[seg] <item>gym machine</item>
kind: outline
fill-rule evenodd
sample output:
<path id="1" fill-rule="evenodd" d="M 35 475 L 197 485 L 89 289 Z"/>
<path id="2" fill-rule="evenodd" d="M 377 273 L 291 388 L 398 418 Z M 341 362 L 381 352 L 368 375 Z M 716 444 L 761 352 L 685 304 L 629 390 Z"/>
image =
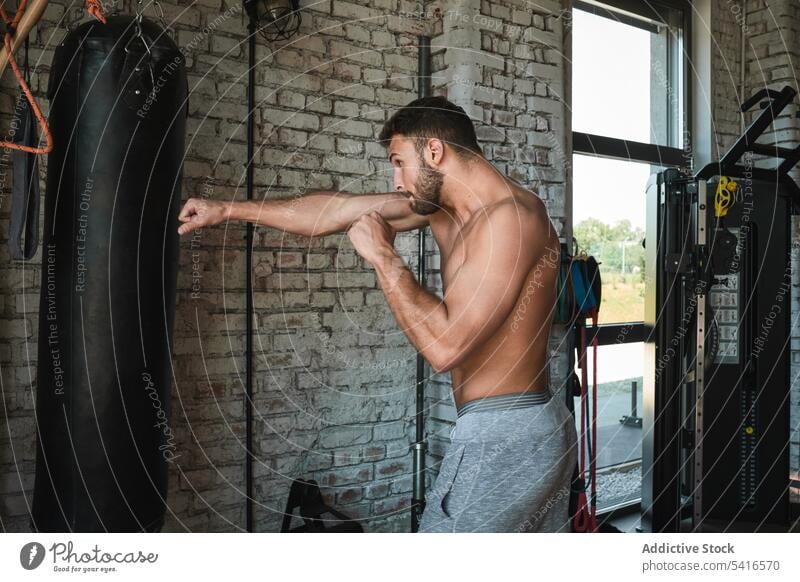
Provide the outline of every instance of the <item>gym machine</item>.
<path id="1" fill-rule="evenodd" d="M 789 497 L 790 320 L 791 316 L 790 220 L 798 208 L 800 189 L 787 174 L 800 159 L 800 150 L 756 143 L 798 93 L 787 85 L 780 91 L 764 89 L 742 104 L 742 112 L 761 106 L 761 112 L 719 162 L 710 163 L 692 176 L 672 168 L 652 176 L 647 187 L 644 410 L 643 424 L 641 530 L 649 532 L 716 531 L 787 531 L 793 519 Z"/>

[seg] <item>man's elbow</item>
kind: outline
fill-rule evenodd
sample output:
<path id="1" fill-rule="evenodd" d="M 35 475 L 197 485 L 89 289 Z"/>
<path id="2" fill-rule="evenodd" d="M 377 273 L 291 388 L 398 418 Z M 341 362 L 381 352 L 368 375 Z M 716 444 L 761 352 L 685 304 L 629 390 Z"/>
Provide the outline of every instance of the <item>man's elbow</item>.
<path id="1" fill-rule="evenodd" d="M 438 360 L 434 360 L 433 358 L 428 358 L 432 371 L 437 374 L 441 374 L 449 372 L 453 368 L 448 366 L 444 363 Z"/>
<path id="2" fill-rule="evenodd" d="M 439 348 L 429 356 L 429 362 L 433 371 L 438 374 L 449 372 L 460 365 L 466 356 L 465 350 L 461 349 L 443 348 Z"/>
<path id="3" fill-rule="evenodd" d="M 330 235 L 335 234 L 342 232 L 341 230 L 338 230 L 334 227 L 323 225 L 318 226 L 316 224 L 315 226 L 305 230 L 299 234 L 303 236 L 313 239 L 322 238 Z"/>

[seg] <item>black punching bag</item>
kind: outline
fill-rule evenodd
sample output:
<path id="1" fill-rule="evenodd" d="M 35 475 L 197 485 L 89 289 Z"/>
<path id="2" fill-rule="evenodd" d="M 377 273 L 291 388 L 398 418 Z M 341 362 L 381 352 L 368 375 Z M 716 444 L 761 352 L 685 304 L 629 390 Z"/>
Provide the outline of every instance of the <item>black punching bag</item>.
<path id="1" fill-rule="evenodd" d="M 171 360 L 178 254 L 177 215 L 180 207 L 187 92 L 184 56 L 160 26 L 131 16 L 109 17 L 106 25 L 92 21 L 72 30 L 55 51 L 49 80 L 50 124 L 55 146 L 48 159 L 43 237 L 36 413 L 38 430 L 37 459 L 31 527 L 41 532 L 117 532 L 158 531 L 163 524 L 166 504 L 168 465 L 179 456 L 169 422 L 172 371 Z"/>

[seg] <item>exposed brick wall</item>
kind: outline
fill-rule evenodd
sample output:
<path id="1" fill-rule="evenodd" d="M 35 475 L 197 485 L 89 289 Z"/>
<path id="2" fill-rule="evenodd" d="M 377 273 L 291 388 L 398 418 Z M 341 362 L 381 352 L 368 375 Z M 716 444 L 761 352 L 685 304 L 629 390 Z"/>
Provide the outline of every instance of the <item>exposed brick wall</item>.
<path id="1" fill-rule="evenodd" d="M 291 479 L 302 477 L 318 479 L 330 503 L 354 517 L 364 519 L 367 531 L 407 531 L 413 428 L 415 352 L 395 324 L 371 267 L 358 257 L 344 234 L 314 240 L 259 227 L 255 235 L 254 281 L 255 455 L 256 529 L 278 531 Z M 424 28 L 397 13 L 420 10 L 420 3 L 391 0 L 302 2 L 304 15 L 300 33 L 288 41 L 258 44 L 255 195 L 271 198 L 317 189 L 367 192 L 392 190 L 390 167 L 375 137 L 388 114 L 416 97 L 417 37 Z M 170 467 L 167 531 L 230 531 L 244 528 L 244 438 L 245 253 L 243 224 L 232 224 L 187 235 L 182 239 L 176 321 L 172 426 L 179 456 Z M 162 2 L 166 17 L 176 31 L 178 45 L 186 49 L 190 96 L 184 195 L 243 200 L 246 98 L 246 36 L 238 3 L 204 0 L 197 2 Z M 26 264 L 10 264 L 3 239 L 0 344 L 4 391 L 0 427 L 0 528 L 25 532 L 33 482 L 35 451 L 34 403 L 40 254 Z M 55 44 L 66 32 L 57 27 L 67 11 L 65 0 L 52 0 L 31 38 L 32 85 L 46 113 L 48 105 L 43 93 Z M 7 128 L 15 91 L 11 75 L 5 74 L 0 99 L 3 132 Z M 416 232 L 400 234 L 396 243 L 412 269 L 416 270 Z M 8 230 L 8 183 L 2 205 L 4 239 Z M 85 17 L 82 9 L 68 11 L 70 24 Z"/>
<path id="2" fill-rule="evenodd" d="M 740 97 L 741 53 L 741 29 L 736 20 L 739 13 L 739 1 L 715 0 L 712 10 L 712 21 L 708 24 L 712 38 L 712 65 L 711 70 L 713 93 L 711 100 L 713 115 L 712 120 L 713 144 L 716 148 L 712 153 L 713 159 L 719 159 L 740 134 L 741 121 L 740 104 L 745 97 Z"/>

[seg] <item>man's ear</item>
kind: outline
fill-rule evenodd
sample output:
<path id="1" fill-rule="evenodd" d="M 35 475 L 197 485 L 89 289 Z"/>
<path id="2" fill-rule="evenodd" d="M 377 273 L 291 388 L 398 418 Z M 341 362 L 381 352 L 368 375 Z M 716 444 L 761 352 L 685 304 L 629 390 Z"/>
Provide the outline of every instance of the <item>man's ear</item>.
<path id="1" fill-rule="evenodd" d="M 425 160 L 428 164 L 433 166 L 440 165 L 442 161 L 445 149 L 444 144 L 439 138 L 430 138 L 424 152 L 426 159 Z"/>

